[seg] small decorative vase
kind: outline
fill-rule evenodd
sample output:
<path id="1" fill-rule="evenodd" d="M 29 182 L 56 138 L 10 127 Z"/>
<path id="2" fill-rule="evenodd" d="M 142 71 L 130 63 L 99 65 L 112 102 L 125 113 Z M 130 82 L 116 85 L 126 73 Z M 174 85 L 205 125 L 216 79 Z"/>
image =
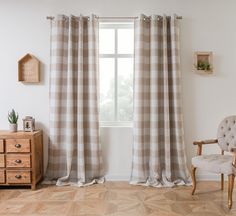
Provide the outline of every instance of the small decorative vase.
<path id="1" fill-rule="evenodd" d="M 17 124 L 9 124 L 9 128 L 10 132 L 17 132 Z"/>

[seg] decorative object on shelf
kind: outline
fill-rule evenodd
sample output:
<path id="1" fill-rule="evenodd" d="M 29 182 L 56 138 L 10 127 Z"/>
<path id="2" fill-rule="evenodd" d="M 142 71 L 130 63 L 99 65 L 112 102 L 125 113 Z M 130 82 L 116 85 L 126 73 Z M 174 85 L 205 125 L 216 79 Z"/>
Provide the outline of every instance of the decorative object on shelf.
<path id="1" fill-rule="evenodd" d="M 26 116 L 23 120 L 23 130 L 26 132 L 33 132 L 35 129 L 35 120 L 34 118 L 30 116 Z"/>
<path id="2" fill-rule="evenodd" d="M 204 74 L 212 74 L 213 72 L 213 61 L 212 52 L 195 52 L 194 57 L 194 64 L 195 70 L 197 73 Z"/>
<path id="3" fill-rule="evenodd" d="M 18 81 L 20 81 L 26 83 L 36 83 L 40 82 L 40 61 L 34 56 L 30 54 L 26 54 L 25 56 L 21 58 L 18 62 Z"/>
<path id="4" fill-rule="evenodd" d="M 17 114 L 13 108 L 8 114 L 9 128 L 10 132 L 16 132 L 17 130 L 17 126 L 18 118 L 18 116 L 19 118 L 18 113 Z"/>

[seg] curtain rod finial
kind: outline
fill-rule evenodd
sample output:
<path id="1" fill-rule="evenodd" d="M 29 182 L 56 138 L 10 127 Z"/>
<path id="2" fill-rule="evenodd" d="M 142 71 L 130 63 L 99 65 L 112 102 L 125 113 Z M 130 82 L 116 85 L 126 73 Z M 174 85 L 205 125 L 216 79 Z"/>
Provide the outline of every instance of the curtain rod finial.
<path id="1" fill-rule="evenodd" d="M 46 19 L 53 20 L 55 18 L 52 16 L 47 16 Z"/>

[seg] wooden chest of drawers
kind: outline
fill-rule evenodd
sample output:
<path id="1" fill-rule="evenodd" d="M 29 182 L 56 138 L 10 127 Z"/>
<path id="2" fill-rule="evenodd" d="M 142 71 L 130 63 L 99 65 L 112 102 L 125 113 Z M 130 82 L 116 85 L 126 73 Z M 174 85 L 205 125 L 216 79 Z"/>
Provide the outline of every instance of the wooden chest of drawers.
<path id="1" fill-rule="evenodd" d="M 41 130 L 37 131 L 31 132 L 21 132 L 11 133 L 7 131 L 0 131 L 0 186 L 22 185 L 26 186 L 31 186 L 31 189 L 35 189 L 37 184 L 43 177 L 43 135 Z"/>

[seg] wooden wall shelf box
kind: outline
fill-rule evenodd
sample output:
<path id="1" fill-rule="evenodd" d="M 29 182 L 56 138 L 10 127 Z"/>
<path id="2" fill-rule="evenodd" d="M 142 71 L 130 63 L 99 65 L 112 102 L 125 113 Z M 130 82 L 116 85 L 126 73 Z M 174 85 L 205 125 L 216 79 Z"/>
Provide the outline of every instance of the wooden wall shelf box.
<path id="1" fill-rule="evenodd" d="M 212 52 L 195 52 L 194 55 L 194 68 L 196 73 L 203 74 L 212 74 L 213 72 L 213 56 Z M 199 67 L 199 63 L 200 65 L 201 63 L 209 65 L 210 68 L 204 70 Z"/>
<path id="2" fill-rule="evenodd" d="M 41 130 L 31 132 L 17 132 L 13 133 L 6 131 L 0 131 L 0 186 L 31 186 L 32 191 L 36 189 L 36 184 L 43 179 L 43 135 Z"/>
<path id="3" fill-rule="evenodd" d="M 26 54 L 25 56 L 21 58 L 18 62 L 18 81 L 24 82 L 27 83 L 36 83 L 40 82 L 40 62 L 37 58 L 30 54 Z"/>

